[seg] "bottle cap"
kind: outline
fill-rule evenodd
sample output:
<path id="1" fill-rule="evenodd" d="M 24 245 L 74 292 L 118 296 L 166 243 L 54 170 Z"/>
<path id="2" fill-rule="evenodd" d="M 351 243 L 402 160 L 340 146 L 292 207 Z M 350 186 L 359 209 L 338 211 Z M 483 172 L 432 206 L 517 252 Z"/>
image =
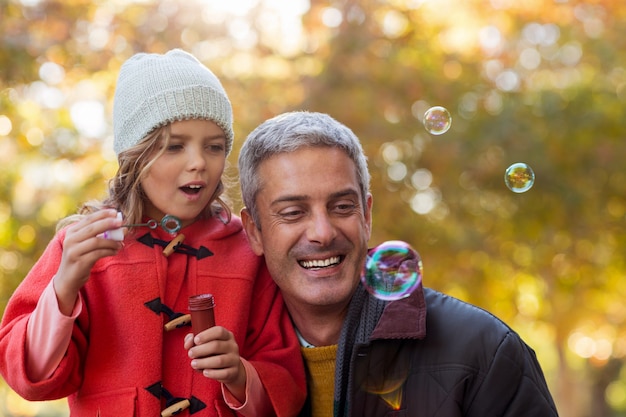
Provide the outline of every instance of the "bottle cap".
<path id="1" fill-rule="evenodd" d="M 190 296 L 188 302 L 188 306 L 190 311 L 196 311 L 209 309 L 215 306 L 214 302 L 214 298 L 212 294 L 200 294 L 198 295 Z"/>

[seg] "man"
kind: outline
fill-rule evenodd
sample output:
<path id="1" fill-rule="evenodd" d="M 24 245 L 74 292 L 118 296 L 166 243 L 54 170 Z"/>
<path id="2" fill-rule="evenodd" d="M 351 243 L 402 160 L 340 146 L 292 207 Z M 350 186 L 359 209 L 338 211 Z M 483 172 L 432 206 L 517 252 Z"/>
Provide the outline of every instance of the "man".
<path id="1" fill-rule="evenodd" d="M 309 399 L 300 416 L 331 417 L 409 416 L 430 417 L 557 416 L 557 411 L 534 353 L 511 328 L 488 312 L 420 285 L 409 297 L 394 301 L 379 300 L 366 291 L 359 279 L 366 258 L 371 228 L 372 196 L 369 192 L 369 176 L 366 159 L 359 141 L 351 130 L 325 114 L 293 111 L 263 122 L 248 136 L 239 156 L 239 168 L 244 208 L 242 216 L 253 250 L 264 257 L 270 272 L 281 290 L 300 340 L 308 373 Z"/>

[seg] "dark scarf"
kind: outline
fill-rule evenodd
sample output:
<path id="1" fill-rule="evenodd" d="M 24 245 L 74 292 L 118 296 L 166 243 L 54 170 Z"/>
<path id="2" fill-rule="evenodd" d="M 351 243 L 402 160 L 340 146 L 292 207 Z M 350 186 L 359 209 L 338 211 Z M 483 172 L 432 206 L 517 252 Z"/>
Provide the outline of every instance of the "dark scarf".
<path id="1" fill-rule="evenodd" d="M 354 346 L 360 344 L 367 343 L 381 316 L 384 309 L 388 302 L 377 299 L 369 294 L 362 284 L 359 284 L 351 300 L 341 333 L 338 346 L 335 371 L 334 408 L 334 417 L 350 417 L 350 408 L 349 395 L 353 390 L 353 383 L 354 379 L 351 367 L 353 360 Z"/>

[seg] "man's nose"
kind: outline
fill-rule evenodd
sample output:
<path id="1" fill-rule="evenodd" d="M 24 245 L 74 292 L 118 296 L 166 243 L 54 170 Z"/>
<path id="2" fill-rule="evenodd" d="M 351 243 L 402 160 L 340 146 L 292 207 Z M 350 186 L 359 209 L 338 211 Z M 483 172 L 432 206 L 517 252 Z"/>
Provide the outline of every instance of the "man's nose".
<path id="1" fill-rule="evenodd" d="M 311 220 L 307 230 L 307 237 L 310 242 L 315 242 L 321 245 L 328 245 L 336 238 L 336 229 L 330 218 L 326 212 L 322 213 L 317 213 L 312 215 L 310 220 Z"/>

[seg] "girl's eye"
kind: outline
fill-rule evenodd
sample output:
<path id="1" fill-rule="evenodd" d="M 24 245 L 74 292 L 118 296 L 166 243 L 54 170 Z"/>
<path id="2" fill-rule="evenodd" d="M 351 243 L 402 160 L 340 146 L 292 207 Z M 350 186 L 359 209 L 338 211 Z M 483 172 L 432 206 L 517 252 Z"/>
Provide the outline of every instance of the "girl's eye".
<path id="1" fill-rule="evenodd" d="M 167 148 L 168 151 L 174 151 L 182 149 L 183 146 L 179 144 L 169 144 Z"/>
<path id="2" fill-rule="evenodd" d="M 209 145 L 209 150 L 212 152 L 217 152 L 215 153 L 221 152 L 225 150 L 225 146 L 221 144 L 212 144 L 214 145 Z"/>

